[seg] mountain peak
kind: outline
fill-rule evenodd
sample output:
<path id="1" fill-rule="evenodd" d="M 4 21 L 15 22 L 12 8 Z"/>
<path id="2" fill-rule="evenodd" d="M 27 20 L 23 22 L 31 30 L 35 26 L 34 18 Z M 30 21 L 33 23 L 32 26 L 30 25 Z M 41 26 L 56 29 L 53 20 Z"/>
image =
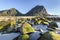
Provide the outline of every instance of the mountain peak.
<path id="1" fill-rule="evenodd" d="M 37 5 L 33 8 L 41 7 L 44 8 L 44 6 L 42 5 Z"/>
<path id="2" fill-rule="evenodd" d="M 48 14 L 45 8 L 43 7 L 45 6 L 42 6 L 38 5 L 34 7 L 25 15 L 28 15 L 33 16 L 31 15 L 35 16 L 40 15 L 40 14 L 44 16 L 44 15 L 48 15 Z"/>
<path id="3" fill-rule="evenodd" d="M 10 8 L 10 10 L 17 10 L 14 8 Z"/>
<path id="4" fill-rule="evenodd" d="M 7 10 L 0 11 L 0 16 L 22 16 L 23 14 L 16 9 L 15 8 L 11 8 Z"/>
<path id="5" fill-rule="evenodd" d="M 16 9 L 14 8 L 10 8 L 12 9 L 0 11 L 0 16 L 35 16 L 39 15 L 40 17 L 40 15 L 44 16 L 49 15 L 44 7 L 45 6 L 40 5 L 42 6 L 38 5 L 34 7 L 28 12 L 29 13 L 23 14 Z"/>

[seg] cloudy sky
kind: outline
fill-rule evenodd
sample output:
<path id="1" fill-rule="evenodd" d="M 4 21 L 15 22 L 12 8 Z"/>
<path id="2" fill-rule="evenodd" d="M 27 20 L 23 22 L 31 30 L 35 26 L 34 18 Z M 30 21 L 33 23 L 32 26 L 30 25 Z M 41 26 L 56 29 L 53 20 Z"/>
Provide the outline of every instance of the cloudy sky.
<path id="1" fill-rule="evenodd" d="M 10 9 L 11 8 L 15 8 L 20 11 L 20 12 L 25 14 L 26 13 L 30 10 L 37 5 L 43 5 L 46 9 L 49 14 L 58 15 L 60 15 L 60 0 L 0 0 L 0 11 L 3 10 Z"/>

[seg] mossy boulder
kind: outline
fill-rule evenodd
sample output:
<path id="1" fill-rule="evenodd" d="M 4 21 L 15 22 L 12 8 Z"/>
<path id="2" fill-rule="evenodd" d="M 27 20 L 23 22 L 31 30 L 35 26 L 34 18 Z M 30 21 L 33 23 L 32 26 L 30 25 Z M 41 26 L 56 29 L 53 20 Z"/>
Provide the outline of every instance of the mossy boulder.
<path id="1" fill-rule="evenodd" d="M 0 24 L 0 32 L 7 31 L 7 30 L 10 26 L 10 25 L 8 21 L 1 21 Z"/>
<path id="2" fill-rule="evenodd" d="M 35 24 L 41 24 L 42 20 L 38 17 L 36 17 L 34 23 Z"/>
<path id="3" fill-rule="evenodd" d="M 55 33 L 55 32 L 50 31 L 48 32 L 47 32 L 40 36 L 41 37 L 37 40 L 60 40 L 60 35 Z"/>
<path id="4" fill-rule="evenodd" d="M 37 17 L 31 20 L 34 20 L 34 24 L 41 24 L 48 25 L 49 24 L 49 20 L 43 17 L 44 18 Z"/>
<path id="5" fill-rule="evenodd" d="M 26 35 L 20 35 L 14 39 L 12 40 L 29 40 L 29 35 L 25 34 Z"/>
<path id="6" fill-rule="evenodd" d="M 0 24 L 0 32 L 8 32 L 13 31 L 14 27 L 15 21 L 7 20 L 9 21 L 1 21 Z M 14 29 L 14 31 L 15 31 L 15 30 Z"/>
<path id="7" fill-rule="evenodd" d="M 42 21 L 40 19 L 38 22 L 37 20 L 37 24 L 41 24 Z"/>
<path id="8" fill-rule="evenodd" d="M 10 20 L 10 27 L 12 28 L 16 23 L 16 19 L 12 20 Z"/>
<path id="9" fill-rule="evenodd" d="M 19 25 L 20 24 L 25 23 L 23 22 L 27 19 L 22 18 L 18 20 Z"/>
<path id="10" fill-rule="evenodd" d="M 53 29 L 58 28 L 58 26 L 56 22 L 50 22 L 48 28 L 52 28 Z"/>
<path id="11" fill-rule="evenodd" d="M 23 23 L 23 24 L 20 29 L 21 33 L 24 34 L 30 33 L 34 32 L 34 28 L 28 23 L 27 22 Z"/>

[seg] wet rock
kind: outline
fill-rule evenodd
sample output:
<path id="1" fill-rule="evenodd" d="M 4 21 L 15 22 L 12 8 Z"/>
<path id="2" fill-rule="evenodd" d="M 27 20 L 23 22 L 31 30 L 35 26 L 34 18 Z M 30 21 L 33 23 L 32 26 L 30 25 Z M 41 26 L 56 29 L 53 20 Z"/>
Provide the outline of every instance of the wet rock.
<path id="1" fill-rule="evenodd" d="M 45 33 L 41 36 L 40 37 L 38 40 L 60 40 L 60 35 L 55 33 L 56 32 L 52 32 L 50 31 Z"/>
<path id="2" fill-rule="evenodd" d="M 31 33 L 34 32 L 34 28 L 28 23 L 27 22 L 23 23 L 23 24 L 20 29 L 20 32 L 23 34 Z"/>
<path id="3" fill-rule="evenodd" d="M 52 28 L 53 29 L 58 28 L 58 26 L 56 22 L 50 22 L 48 28 Z"/>
<path id="4" fill-rule="evenodd" d="M 49 22 L 42 21 L 42 24 L 47 25 L 49 25 Z"/>
<path id="5" fill-rule="evenodd" d="M 20 35 L 14 39 L 12 40 L 29 40 L 29 35 L 25 34 L 24 35 Z"/>
<path id="6" fill-rule="evenodd" d="M 35 33 L 30 34 L 30 40 L 37 40 L 40 36 L 40 32 L 38 31 L 33 32 Z"/>
<path id="7" fill-rule="evenodd" d="M 3 21 L 1 21 L 0 26 L 0 32 L 4 32 L 5 31 L 6 32 L 10 26 L 9 22 Z"/>
<path id="8" fill-rule="evenodd" d="M 42 24 L 47 25 L 49 24 L 49 20 L 45 18 L 41 18 L 42 22 Z"/>

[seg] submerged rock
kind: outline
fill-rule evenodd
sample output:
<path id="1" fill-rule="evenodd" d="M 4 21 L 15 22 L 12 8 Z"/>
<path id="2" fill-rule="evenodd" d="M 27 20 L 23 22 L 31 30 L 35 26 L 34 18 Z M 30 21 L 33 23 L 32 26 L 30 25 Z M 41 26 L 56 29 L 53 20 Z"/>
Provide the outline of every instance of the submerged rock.
<path id="1" fill-rule="evenodd" d="M 55 32 L 50 31 L 45 33 L 41 36 L 40 37 L 38 40 L 60 40 L 60 35 L 55 33 Z"/>
<path id="2" fill-rule="evenodd" d="M 28 23 L 26 22 L 21 26 L 20 30 L 22 34 L 25 34 L 34 32 L 34 28 Z"/>

